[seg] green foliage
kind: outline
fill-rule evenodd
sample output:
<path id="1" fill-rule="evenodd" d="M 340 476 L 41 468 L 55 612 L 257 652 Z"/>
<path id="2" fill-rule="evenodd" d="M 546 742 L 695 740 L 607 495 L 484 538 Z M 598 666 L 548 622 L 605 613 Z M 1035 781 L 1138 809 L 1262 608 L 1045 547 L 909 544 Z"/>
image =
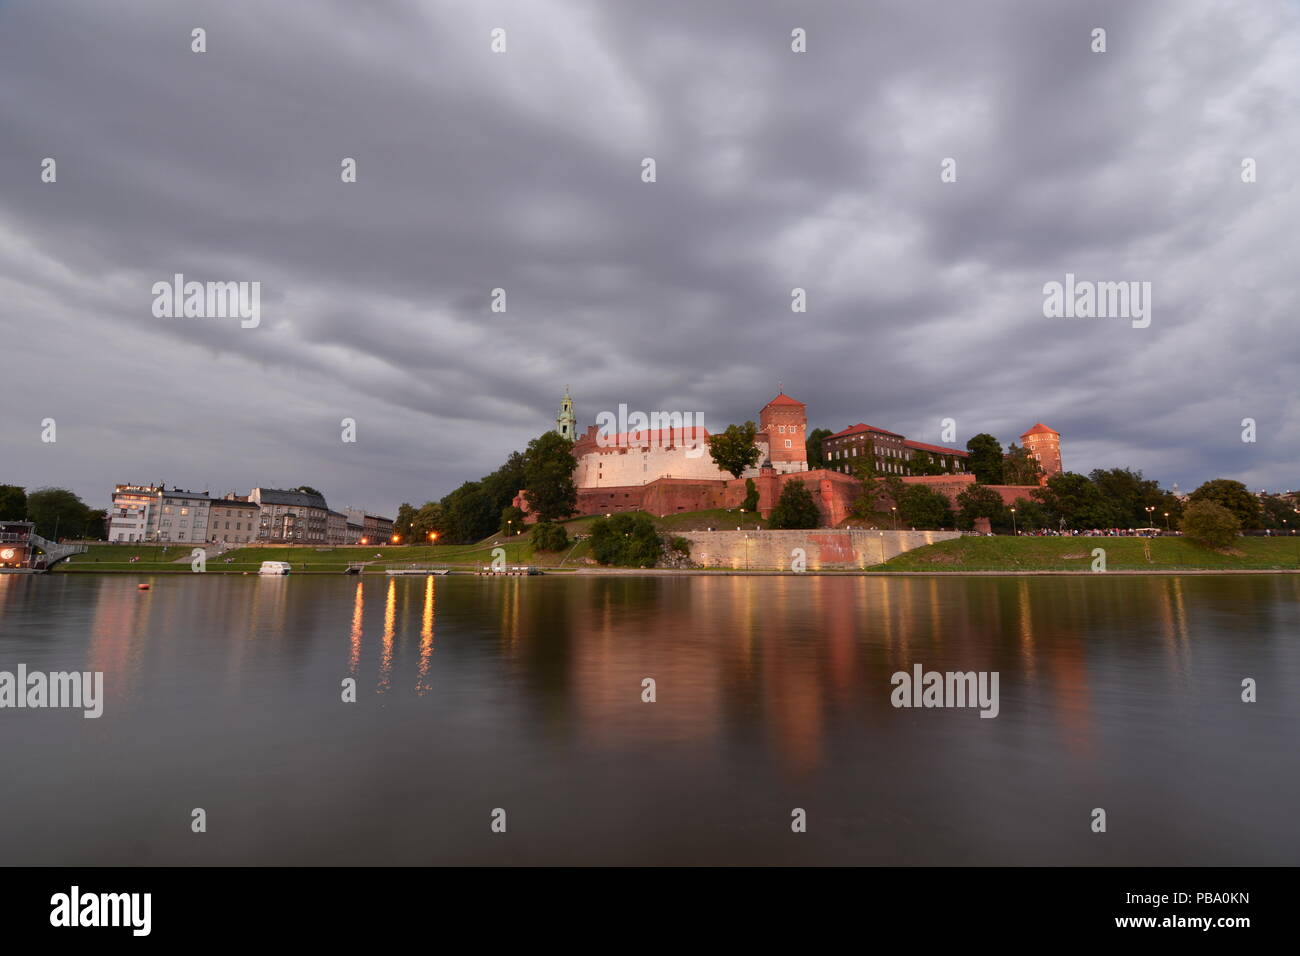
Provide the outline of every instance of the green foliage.
<path id="1" fill-rule="evenodd" d="M 1241 523 L 1237 515 L 1228 509 L 1210 500 L 1204 499 L 1190 503 L 1186 509 L 1180 527 L 1185 537 L 1191 540 L 1209 547 L 1221 549 L 1229 547 L 1236 539 L 1241 528 Z"/>
<path id="2" fill-rule="evenodd" d="M 425 503 L 415 514 L 410 524 L 409 535 L 403 539 L 413 546 L 432 543 L 430 535 L 436 532 L 439 541 L 447 538 L 449 525 L 447 511 L 441 503 L 429 501 Z M 468 505 L 468 500 L 462 499 L 460 503 L 462 508 Z M 485 535 L 480 535 L 468 540 L 477 541 Z M 476 533 L 480 528 L 467 529 L 472 533 Z M 480 507 L 475 500 L 473 506 Z M 462 523 L 467 519 L 462 517 Z"/>
<path id="3" fill-rule="evenodd" d="M 69 490 L 60 488 L 40 488 L 28 494 L 26 500 L 27 520 L 34 521 L 36 534 L 54 540 L 58 538 L 80 538 L 88 534 L 94 516 L 92 510 L 82 502 L 80 498 Z"/>
<path id="4" fill-rule="evenodd" d="M 1300 527 L 1300 514 L 1296 514 L 1296 504 L 1291 500 L 1280 495 L 1271 494 L 1263 496 L 1260 500 L 1263 514 L 1263 522 L 1265 527 L 1283 531 Z"/>
<path id="5" fill-rule="evenodd" d="M 754 444 L 757 428 L 754 422 L 748 421 L 743 425 L 730 425 L 722 432 L 709 436 L 710 457 L 718 467 L 738 478 L 748 469 L 759 463 L 761 449 Z"/>
<path id="6" fill-rule="evenodd" d="M 530 441 L 523 458 L 524 487 L 529 508 L 537 515 L 540 522 L 563 520 L 576 512 L 577 493 L 572 474 L 576 464 L 572 454 L 573 443 L 552 430 Z"/>
<path id="7" fill-rule="evenodd" d="M 324 497 L 320 491 L 311 486 L 304 485 L 298 486 L 292 490 L 305 494 L 314 495 Z"/>
<path id="8" fill-rule="evenodd" d="M 920 530 L 934 530 L 955 525 L 948 498 L 944 495 L 920 484 L 910 484 L 905 486 L 896 500 L 900 522 L 904 525 Z"/>
<path id="9" fill-rule="evenodd" d="M 1016 510 L 1013 523 L 1013 528 L 1021 532 L 1042 530 L 1053 527 L 1051 516 L 1046 507 L 1040 502 L 1024 498 L 1017 498 L 1013 506 Z"/>
<path id="10" fill-rule="evenodd" d="M 1003 458 L 1003 483 L 1015 485 L 1038 485 L 1042 472 L 1040 464 L 1027 449 L 1019 446 L 1013 442 L 1009 447 Z"/>
<path id="11" fill-rule="evenodd" d="M 820 514 L 812 495 L 803 481 L 791 479 L 785 483 L 776 505 L 769 516 L 769 527 L 775 529 L 809 529 L 818 527 L 820 520 Z"/>
<path id="12" fill-rule="evenodd" d="M 473 543 L 495 532 L 499 513 L 483 489 L 481 482 L 466 482 L 443 498 L 439 505 L 447 543 Z"/>
<path id="13" fill-rule="evenodd" d="M 1144 479 L 1141 471 L 1119 468 L 1106 470 L 1096 469 L 1088 477 L 1097 488 L 1112 510 L 1115 527 L 1132 528 L 1164 525 L 1163 512 L 1172 510 L 1181 511 L 1181 506 L 1173 496 L 1163 492 L 1155 481 Z"/>
<path id="14" fill-rule="evenodd" d="M 393 532 L 405 541 L 412 541 L 413 537 L 412 530 L 412 523 L 417 512 L 410 503 L 402 503 L 397 510 L 394 521 Z"/>
<path id="15" fill-rule="evenodd" d="M 14 485 L 0 485 L 0 520 L 25 520 L 27 512 L 27 496 L 23 487 Z"/>
<path id="16" fill-rule="evenodd" d="M 567 534 L 563 526 L 550 522 L 539 522 L 534 525 L 530 534 L 530 542 L 535 550 L 540 551 L 555 552 L 568 548 L 569 542 Z"/>
<path id="17" fill-rule="evenodd" d="M 993 531 L 1009 529 L 1011 525 L 1010 513 L 999 494 L 991 489 L 978 484 L 967 487 L 957 495 L 957 503 L 959 508 L 957 520 L 958 526 L 965 531 L 973 529 L 976 518 L 988 518 Z"/>
<path id="18" fill-rule="evenodd" d="M 806 441 L 806 450 L 810 470 L 825 467 L 826 461 L 822 448 L 822 441 L 834 433 L 829 428 L 817 428 L 809 432 Z"/>
<path id="19" fill-rule="evenodd" d="M 1035 491 L 1032 496 L 1045 506 L 1056 526 L 1077 530 L 1101 529 L 1121 526 L 1122 517 L 1118 506 L 1104 497 L 1099 487 L 1082 474 L 1065 472 L 1051 477 L 1046 486 Z"/>
<path id="20" fill-rule="evenodd" d="M 759 497 L 754 480 L 751 478 L 746 480 L 746 495 L 741 505 L 742 510 L 748 513 L 757 513 L 759 502 Z"/>
<path id="21" fill-rule="evenodd" d="M 518 451 L 513 451 L 502 466 L 492 473 L 482 479 L 483 490 L 492 502 L 494 511 L 500 512 L 511 505 L 515 497 L 526 485 L 526 456 Z"/>
<path id="22" fill-rule="evenodd" d="M 498 531 L 504 534 L 520 534 L 524 529 L 524 512 L 516 506 L 511 505 L 502 509 Z"/>
<path id="23" fill-rule="evenodd" d="M 623 513 L 609 518 L 599 518 L 591 525 L 590 552 L 593 558 L 601 564 L 628 567 L 653 567 L 659 560 L 662 554 L 662 544 L 657 531 L 648 516 L 643 514 L 631 515 Z"/>
<path id="24" fill-rule="evenodd" d="M 1227 479 L 1216 479 L 1203 484 L 1189 496 L 1189 503 L 1202 502 L 1210 502 L 1217 504 L 1233 513 L 1239 521 L 1242 528 L 1253 529 L 1263 527 L 1263 512 L 1258 499 L 1240 482 Z"/>
<path id="25" fill-rule="evenodd" d="M 686 538 L 679 536 L 675 536 L 671 538 L 670 543 L 672 550 L 688 557 L 691 549 L 691 542 Z"/>
<path id="26" fill-rule="evenodd" d="M 971 438 L 967 443 L 967 449 L 970 453 L 968 464 L 969 469 L 976 477 L 977 482 L 984 484 L 1003 484 L 1003 468 L 1004 456 L 1002 448 L 996 437 L 987 433 L 981 433 Z"/>

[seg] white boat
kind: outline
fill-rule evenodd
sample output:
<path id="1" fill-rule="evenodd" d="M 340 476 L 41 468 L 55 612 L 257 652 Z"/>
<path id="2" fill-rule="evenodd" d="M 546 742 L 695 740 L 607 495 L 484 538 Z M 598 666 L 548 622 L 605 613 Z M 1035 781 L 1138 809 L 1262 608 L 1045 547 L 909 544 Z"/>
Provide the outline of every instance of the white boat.
<path id="1" fill-rule="evenodd" d="M 290 563 L 282 561 L 263 561 L 260 566 L 259 575 L 287 575 L 291 572 L 291 567 Z"/>

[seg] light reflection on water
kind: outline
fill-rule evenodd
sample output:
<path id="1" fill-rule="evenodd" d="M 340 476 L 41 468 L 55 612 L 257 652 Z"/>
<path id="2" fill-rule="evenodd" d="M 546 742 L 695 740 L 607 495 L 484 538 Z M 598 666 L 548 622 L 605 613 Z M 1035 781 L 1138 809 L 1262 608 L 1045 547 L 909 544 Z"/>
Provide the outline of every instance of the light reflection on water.
<path id="1" fill-rule="evenodd" d="M 0 668 L 104 670 L 106 715 L 95 722 L 67 712 L 0 710 L 0 753 L 9 783 L 0 792 L 0 819 L 23 822 L 0 835 L 2 857 L 14 863 L 621 863 L 1296 863 L 1300 654 L 1300 576 L 859 577 L 291 578 L 158 576 L 142 593 L 137 575 L 0 576 Z M 998 670 L 1002 714 L 984 721 L 973 711 L 893 709 L 889 676 L 919 662 L 928 670 Z M 191 807 L 204 806 L 222 838 L 196 844 L 185 825 Z M 491 839 L 488 812 L 506 806 L 516 839 Z M 1106 806 L 1113 832 L 1091 834 L 1088 813 Z M 789 834 L 789 811 L 809 809 L 809 833 Z M 1242 678 L 1260 682 L 1259 703 L 1240 703 Z M 342 703 L 341 680 L 356 678 L 358 702 Z M 657 681 L 657 703 L 641 703 L 643 678 Z"/>

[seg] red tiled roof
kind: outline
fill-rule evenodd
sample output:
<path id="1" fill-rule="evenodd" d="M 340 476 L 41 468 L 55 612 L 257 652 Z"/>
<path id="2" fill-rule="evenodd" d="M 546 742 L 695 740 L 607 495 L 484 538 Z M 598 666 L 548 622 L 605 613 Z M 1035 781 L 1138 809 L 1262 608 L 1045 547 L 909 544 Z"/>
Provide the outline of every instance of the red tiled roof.
<path id="1" fill-rule="evenodd" d="M 1037 423 L 1019 437 L 1023 438 L 1028 435 L 1041 434 L 1048 434 L 1059 435 L 1059 433 L 1042 423 Z"/>
<path id="2" fill-rule="evenodd" d="M 969 452 L 957 448 L 933 445 L 925 443 L 909 440 L 905 440 L 904 445 L 914 449 L 934 453 L 948 455 L 954 455 L 964 457 L 969 457 Z"/>
<path id="3" fill-rule="evenodd" d="M 781 392 L 765 406 L 778 405 L 786 405 L 803 406 L 805 404 Z"/>
<path id="4" fill-rule="evenodd" d="M 884 429 L 862 423 L 857 424 L 830 436 L 827 436 L 826 440 L 844 437 L 867 432 L 874 432 L 900 438 L 905 437 L 900 434 Z"/>

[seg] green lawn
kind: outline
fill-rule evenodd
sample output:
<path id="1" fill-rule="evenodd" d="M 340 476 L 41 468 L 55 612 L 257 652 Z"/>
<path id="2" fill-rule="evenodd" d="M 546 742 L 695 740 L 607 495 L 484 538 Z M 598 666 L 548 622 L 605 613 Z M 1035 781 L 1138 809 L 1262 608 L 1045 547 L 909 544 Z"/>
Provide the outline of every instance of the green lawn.
<path id="1" fill-rule="evenodd" d="M 938 543 L 910 551 L 872 569 L 884 571 L 982 571 L 1091 570 L 1094 548 L 1105 549 L 1107 570 L 1249 569 L 1264 570 L 1300 568 L 1300 538 L 1239 538 L 1232 554 L 1213 551 L 1178 537 L 1136 538 L 975 537 L 971 536 Z"/>

